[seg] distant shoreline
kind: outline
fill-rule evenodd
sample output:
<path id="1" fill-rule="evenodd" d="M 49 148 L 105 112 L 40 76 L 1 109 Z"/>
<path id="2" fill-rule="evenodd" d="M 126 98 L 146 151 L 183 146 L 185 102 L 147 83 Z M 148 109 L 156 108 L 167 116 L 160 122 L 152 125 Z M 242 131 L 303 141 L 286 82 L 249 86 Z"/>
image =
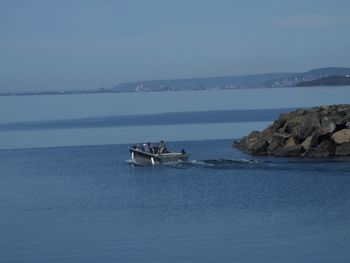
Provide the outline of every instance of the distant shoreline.
<path id="1" fill-rule="evenodd" d="M 224 90 L 233 90 L 242 89 L 246 90 L 255 89 L 280 88 L 295 88 L 301 85 L 307 87 L 309 82 L 311 87 L 316 82 L 326 84 L 323 86 L 338 86 L 337 84 L 344 83 L 339 81 L 339 78 L 348 80 L 348 76 L 350 76 L 350 68 L 329 67 L 327 68 L 321 68 L 299 73 L 270 73 L 249 75 L 235 76 L 208 77 L 180 79 L 157 80 L 139 81 L 123 83 L 110 88 L 104 88 L 104 87 L 87 90 L 82 89 L 78 90 L 31 91 L 4 92 L 0 92 L 0 96 L 21 96 L 44 95 L 63 95 L 86 94 L 124 93 L 164 92 L 185 91 Z M 330 78 L 333 82 L 322 82 L 322 80 L 329 80 Z M 336 82 L 334 76 L 337 76 Z M 330 83 L 335 85 L 327 85 Z"/>
<path id="2" fill-rule="evenodd" d="M 275 89 L 298 88 L 310 88 L 333 87 L 339 87 L 350 86 L 350 85 L 340 85 L 336 86 L 328 85 L 322 86 L 297 86 L 275 87 L 261 87 L 239 88 L 241 87 L 233 88 L 220 88 L 216 89 L 212 88 L 204 89 L 189 89 L 183 90 L 179 89 L 167 90 L 156 90 L 134 91 L 125 91 L 109 90 L 101 91 L 97 90 L 77 91 L 67 91 L 61 92 L 63 91 L 32 92 L 28 92 L 8 93 L 9 92 L 0 93 L 0 97 L 21 96 L 36 96 L 53 95 L 57 96 L 62 95 L 80 95 L 103 94 L 126 93 L 143 93 L 166 92 L 175 92 L 198 91 L 216 91 L 221 90 L 219 91 L 230 90 L 247 90 L 270 89 Z"/>
<path id="3" fill-rule="evenodd" d="M 49 95 L 72 95 L 87 94 L 87 95 L 91 94 L 95 94 L 118 93 L 137 93 L 170 92 L 174 92 L 197 91 L 204 91 L 227 90 L 251 90 L 255 89 L 286 88 L 300 88 L 298 87 L 249 87 L 251 88 L 244 87 L 246 88 L 240 87 L 237 87 L 233 88 L 214 88 L 192 89 L 181 89 L 159 90 L 146 90 L 140 91 L 132 90 L 128 91 L 108 90 L 101 91 L 99 90 L 74 91 L 54 91 L 32 92 L 22 92 L 10 93 L 8 92 L 0 93 L 0 96 L 28 96 Z"/>

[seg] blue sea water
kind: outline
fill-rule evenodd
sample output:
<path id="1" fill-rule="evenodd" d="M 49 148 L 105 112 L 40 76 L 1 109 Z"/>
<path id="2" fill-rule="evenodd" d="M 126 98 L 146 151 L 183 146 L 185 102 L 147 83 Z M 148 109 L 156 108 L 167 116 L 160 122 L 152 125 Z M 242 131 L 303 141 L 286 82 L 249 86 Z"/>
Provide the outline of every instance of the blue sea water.
<path id="1" fill-rule="evenodd" d="M 96 99 L 103 109 L 93 110 L 85 100 L 92 102 L 94 97 L 65 96 L 37 97 L 0 98 L 0 109 L 8 115 L 0 117 L 0 262 L 296 262 L 350 262 L 350 159 L 307 160 L 249 156 L 231 147 L 233 140 L 254 129 L 265 127 L 280 113 L 300 105 L 292 99 L 304 94 L 302 105 L 308 107 L 319 104 L 346 103 L 350 91 L 344 88 L 319 90 L 303 88 L 298 91 L 289 91 L 290 103 L 275 90 L 259 91 L 259 97 L 271 100 L 256 107 L 257 98 L 230 106 L 213 98 L 222 97 L 222 91 L 201 94 L 203 100 L 212 101 L 206 109 L 204 101 L 191 102 L 180 111 L 174 108 L 181 101 L 186 101 L 189 93 L 177 93 L 162 109 L 138 110 L 129 114 L 109 109 L 110 97 Z M 172 165 L 148 167 L 132 166 L 129 162 L 128 143 L 155 140 L 166 137 L 168 148 L 178 150 L 184 148 L 191 154 L 189 161 Z M 225 96 L 235 101 L 248 96 L 244 91 L 229 91 Z M 162 101 L 169 93 L 135 95 Z M 37 106 L 21 115 L 18 110 L 31 102 Z M 130 99 L 124 98 L 124 106 L 138 100 L 129 93 Z M 44 113 L 39 105 L 48 107 Z M 75 98 L 77 108 L 73 107 Z"/>
<path id="2" fill-rule="evenodd" d="M 0 149 L 47 147 L 132 143 L 142 141 L 158 141 L 161 137 L 167 141 L 230 139 L 241 137 L 253 130 L 259 130 L 264 128 L 282 113 L 298 107 L 307 107 L 339 103 L 349 103 L 350 87 L 318 87 L 316 88 L 305 88 L 221 90 L 177 92 L 164 92 L 67 95 L 20 96 L 0 97 Z"/>
<path id="3" fill-rule="evenodd" d="M 127 161 L 129 157 L 126 145 L 91 146 L 4 150 L 0 151 L 0 165 L 1 169 L 0 186 L 1 213 L 0 218 L 0 257 L 2 262 L 201 262 L 347 262 L 350 258 L 350 160 L 317 161 L 293 159 L 255 158 L 249 157 L 230 147 L 231 140 L 168 143 L 172 149 L 186 148 L 191 154 L 189 162 L 176 165 L 148 167 L 132 167 Z"/>

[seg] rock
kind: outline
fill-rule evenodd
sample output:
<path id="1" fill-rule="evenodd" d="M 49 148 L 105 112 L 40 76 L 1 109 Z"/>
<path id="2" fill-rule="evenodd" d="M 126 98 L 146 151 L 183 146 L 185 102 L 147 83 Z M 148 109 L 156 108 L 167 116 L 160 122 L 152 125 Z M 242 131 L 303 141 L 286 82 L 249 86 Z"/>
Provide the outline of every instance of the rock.
<path id="1" fill-rule="evenodd" d="M 292 136 L 293 135 L 288 133 L 282 132 L 278 132 L 280 133 L 275 133 L 276 138 L 277 137 L 280 137 L 286 139 Z"/>
<path id="2" fill-rule="evenodd" d="M 301 134 L 298 136 L 301 138 L 306 138 L 316 131 L 321 125 L 318 115 L 311 115 L 311 116 L 307 118 L 305 122 L 303 124 L 303 129 L 301 129 Z"/>
<path id="3" fill-rule="evenodd" d="M 296 157 L 300 156 L 303 151 L 303 149 L 301 145 L 295 145 L 297 146 L 286 147 L 280 148 L 276 150 L 274 154 L 275 156 L 284 157 Z"/>
<path id="4" fill-rule="evenodd" d="M 265 138 L 260 138 L 252 145 L 251 146 L 248 150 L 251 154 L 259 155 L 263 155 L 267 154 L 267 151 L 268 143 Z"/>
<path id="5" fill-rule="evenodd" d="M 350 142 L 350 129 L 343 129 L 339 131 L 334 133 L 331 138 L 338 144 L 341 144 L 346 142 Z"/>
<path id="6" fill-rule="evenodd" d="M 336 147 L 335 155 L 340 156 L 350 156 L 350 143 L 348 142 L 346 143 L 344 143 Z"/>
<path id="7" fill-rule="evenodd" d="M 284 126 L 286 122 L 286 121 L 280 118 L 280 119 L 277 120 L 273 122 L 273 124 L 268 127 L 268 128 L 274 132 L 277 132 L 280 128 L 281 130 L 283 126 L 284 128 Z"/>
<path id="8" fill-rule="evenodd" d="M 305 157 L 324 158 L 325 157 L 333 156 L 335 152 L 336 146 L 334 142 L 330 140 L 325 140 L 319 145 L 315 147 L 310 147 L 304 154 Z"/>
<path id="9" fill-rule="evenodd" d="M 321 158 L 328 157 L 330 156 L 329 153 L 328 153 L 323 150 L 319 149 L 316 147 L 311 147 L 301 155 L 304 157 Z"/>
<path id="10" fill-rule="evenodd" d="M 286 147 L 290 147 L 298 145 L 299 143 L 295 136 L 291 136 L 293 137 L 289 137 L 286 141 L 285 147 L 286 145 Z"/>
<path id="11" fill-rule="evenodd" d="M 258 131 L 254 131 L 250 133 L 247 137 L 248 139 L 253 138 L 259 137 L 260 136 L 260 132 Z"/>
<path id="12" fill-rule="evenodd" d="M 275 150 L 277 150 L 279 148 L 284 147 L 285 143 L 285 138 L 284 138 L 280 136 L 274 136 L 267 149 L 267 153 L 269 154 L 273 154 Z"/>
<path id="13" fill-rule="evenodd" d="M 261 137 L 265 138 L 268 143 L 270 143 L 271 142 L 274 135 L 274 132 L 269 129 L 267 129 L 263 130 L 260 134 L 260 138 Z"/>
<path id="14" fill-rule="evenodd" d="M 252 145 L 254 145 L 258 139 L 260 135 L 260 132 L 258 131 L 253 131 L 247 136 L 243 137 L 241 141 L 238 143 L 236 143 L 232 146 L 236 147 L 242 151 L 250 153 L 248 149 L 252 147 Z"/>
<path id="15" fill-rule="evenodd" d="M 314 147 L 316 146 L 318 142 L 317 137 L 313 134 L 311 135 L 304 140 L 301 145 L 302 145 L 303 149 L 307 151 L 310 147 Z"/>
<path id="16" fill-rule="evenodd" d="M 344 104 L 310 108 L 312 109 L 301 109 L 283 114 L 269 126 L 261 132 L 255 131 L 242 138 L 240 142 L 233 144 L 233 146 L 249 154 L 258 155 L 264 155 L 266 154 L 278 156 L 303 156 L 316 158 L 325 157 L 336 155 L 347 155 L 350 141 L 350 105 Z"/>
<path id="17" fill-rule="evenodd" d="M 326 140 L 330 140 L 331 139 L 331 135 L 333 134 L 327 133 L 323 134 L 318 131 L 317 132 L 316 130 L 315 135 L 317 139 L 317 143 L 319 144 L 324 141 Z"/>
<path id="18" fill-rule="evenodd" d="M 289 126 L 293 127 L 302 125 L 305 121 L 305 117 L 303 116 L 298 116 L 300 115 L 296 116 L 287 120 L 288 126 Z"/>
<path id="19" fill-rule="evenodd" d="M 287 123 L 285 122 L 283 126 L 276 131 L 279 133 L 286 133 L 286 131 L 288 127 L 287 128 Z"/>
<path id="20" fill-rule="evenodd" d="M 311 115 L 300 116 L 289 121 L 287 121 L 289 129 L 288 129 L 293 135 L 297 135 L 300 138 L 304 139 L 311 135 L 314 132 L 321 126 L 318 114 L 309 114 Z"/>
<path id="21" fill-rule="evenodd" d="M 336 129 L 336 123 L 331 120 L 327 117 L 323 117 L 325 118 L 322 118 L 321 129 L 320 128 L 321 133 L 333 133 Z"/>
<path id="22" fill-rule="evenodd" d="M 341 113 L 337 112 L 333 112 L 332 115 L 324 117 L 328 122 L 333 123 L 336 125 L 341 126 L 345 124 L 345 120 L 342 111 Z"/>
<path id="23" fill-rule="evenodd" d="M 345 115 L 344 118 L 345 123 L 350 122 L 350 113 L 349 113 Z"/>

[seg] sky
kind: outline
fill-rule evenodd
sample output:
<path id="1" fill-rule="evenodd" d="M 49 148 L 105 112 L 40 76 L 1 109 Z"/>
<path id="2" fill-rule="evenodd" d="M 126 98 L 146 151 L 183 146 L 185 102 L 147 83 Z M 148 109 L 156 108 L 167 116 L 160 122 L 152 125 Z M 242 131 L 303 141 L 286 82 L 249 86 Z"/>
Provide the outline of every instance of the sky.
<path id="1" fill-rule="evenodd" d="M 123 1 L 55 0 L 0 0 L 0 91 L 31 91 L 111 88 L 122 82 L 146 80 L 238 75 L 277 72 L 300 72 L 320 67 L 335 66 L 350 67 L 350 0 L 291 0 L 255 0 L 127 0 Z"/>

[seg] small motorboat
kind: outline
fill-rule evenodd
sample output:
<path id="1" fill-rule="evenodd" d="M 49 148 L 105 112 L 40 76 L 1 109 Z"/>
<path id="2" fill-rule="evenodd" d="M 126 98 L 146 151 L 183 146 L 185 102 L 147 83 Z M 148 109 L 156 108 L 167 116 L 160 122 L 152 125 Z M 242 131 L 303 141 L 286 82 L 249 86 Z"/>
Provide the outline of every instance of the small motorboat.
<path id="1" fill-rule="evenodd" d="M 151 165 L 171 163 L 183 161 L 185 161 L 188 159 L 189 155 L 183 150 L 180 152 L 170 152 L 166 149 L 165 149 L 160 152 L 158 147 L 152 147 L 152 146 L 147 149 L 146 144 L 142 144 L 138 146 L 136 145 L 132 145 L 129 149 L 129 150 L 131 154 L 131 159 L 132 163 L 142 165 Z"/>

